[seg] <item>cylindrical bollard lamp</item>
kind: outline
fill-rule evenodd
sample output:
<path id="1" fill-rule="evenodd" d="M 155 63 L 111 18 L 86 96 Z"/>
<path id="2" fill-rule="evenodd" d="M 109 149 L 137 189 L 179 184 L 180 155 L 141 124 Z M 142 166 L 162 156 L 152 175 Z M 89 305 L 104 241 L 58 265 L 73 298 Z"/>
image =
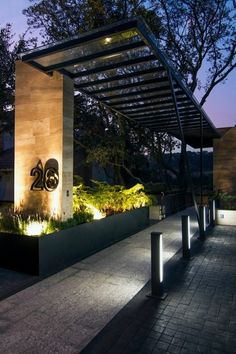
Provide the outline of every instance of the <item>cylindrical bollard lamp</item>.
<path id="1" fill-rule="evenodd" d="M 182 215 L 182 248 L 183 258 L 186 259 L 190 259 L 191 257 L 190 250 L 191 246 L 190 241 L 190 219 L 189 215 Z"/>
<path id="2" fill-rule="evenodd" d="M 163 282 L 163 250 L 162 233 L 160 232 L 152 232 L 151 235 L 151 295 L 149 296 L 157 298 L 164 299 L 167 295 L 168 294 L 164 293 Z"/>
<path id="3" fill-rule="evenodd" d="M 200 223 L 199 227 L 200 239 L 204 240 L 206 236 L 206 210 L 205 206 L 201 205 L 199 205 L 199 223 Z"/>
<path id="4" fill-rule="evenodd" d="M 209 204 L 210 214 L 210 225 L 213 226 L 215 225 L 215 218 L 216 214 L 215 209 L 215 200 L 210 200 Z"/>

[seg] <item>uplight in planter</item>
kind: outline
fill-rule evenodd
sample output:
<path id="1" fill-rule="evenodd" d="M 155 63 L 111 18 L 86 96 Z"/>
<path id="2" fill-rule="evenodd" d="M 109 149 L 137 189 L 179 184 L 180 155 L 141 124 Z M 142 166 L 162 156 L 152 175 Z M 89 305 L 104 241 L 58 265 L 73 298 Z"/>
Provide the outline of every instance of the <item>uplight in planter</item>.
<path id="1" fill-rule="evenodd" d="M 110 37 L 106 37 L 104 41 L 105 44 L 110 44 L 112 42 L 112 38 Z"/>
<path id="2" fill-rule="evenodd" d="M 92 205 L 90 204 L 89 203 L 88 207 L 91 211 L 91 212 L 93 215 L 93 219 L 95 220 L 99 220 L 106 217 L 107 216 L 103 213 L 98 210 L 100 209 L 98 209 Z"/>
<path id="3" fill-rule="evenodd" d="M 44 222 L 35 221 L 31 221 L 26 225 L 25 234 L 29 236 L 34 236 L 41 235 L 44 231 L 46 227 L 46 222 L 42 221 Z"/>

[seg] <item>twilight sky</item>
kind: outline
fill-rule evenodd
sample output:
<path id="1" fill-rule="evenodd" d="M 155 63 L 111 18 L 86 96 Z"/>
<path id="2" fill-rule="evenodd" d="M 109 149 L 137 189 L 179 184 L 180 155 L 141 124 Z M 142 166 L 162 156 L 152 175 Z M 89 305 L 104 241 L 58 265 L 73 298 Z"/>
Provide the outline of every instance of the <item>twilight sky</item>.
<path id="1" fill-rule="evenodd" d="M 216 127 L 227 127 L 236 125 L 236 71 L 235 69 L 228 79 L 225 84 L 221 84 L 216 87 L 208 98 L 207 101 L 203 107 Z M 10 23 L 13 25 L 13 29 L 17 39 L 18 35 L 24 32 L 27 28 L 26 17 L 22 14 L 22 10 L 27 7 L 28 7 L 30 3 L 29 0 L 0 0 L 0 27 L 4 27 L 6 23 Z M 36 32 L 32 34 L 36 36 Z M 198 95 L 196 94 L 196 95 L 198 99 Z"/>

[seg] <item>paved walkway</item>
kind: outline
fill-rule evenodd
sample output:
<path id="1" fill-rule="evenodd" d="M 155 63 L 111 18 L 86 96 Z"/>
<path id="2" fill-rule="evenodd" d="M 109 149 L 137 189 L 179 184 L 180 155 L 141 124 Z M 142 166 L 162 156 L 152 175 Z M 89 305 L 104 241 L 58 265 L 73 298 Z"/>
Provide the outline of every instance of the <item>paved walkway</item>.
<path id="1" fill-rule="evenodd" d="M 168 293 L 167 298 L 163 301 L 148 298 L 144 295 L 150 292 L 150 284 L 148 284 L 139 292 L 81 353 L 82 354 L 142 354 L 154 353 L 160 354 L 164 353 L 183 354 L 199 353 L 206 354 L 236 354 L 236 227 L 230 227 L 216 226 L 203 244 L 199 239 L 194 242 L 194 258 L 189 262 L 183 261 L 178 253 L 168 264 L 166 286 Z"/>
<path id="2" fill-rule="evenodd" d="M 9 354 L 47 354 L 51 353 L 68 354 L 79 353 L 110 320 L 140 291 L 150 278 L 150 231 L 163 231 L 164 259 L 165 263 L 176 253 L 181 246 L 181 213 L 178 213 L 96 254 L 54 275 L 35 284 L 0 302 L 0 353 Z M 195 233 L 197 226 L 195 215 L 193 209 L 186 210 L 191 216 L 192 223 L 191 232 Z"/>
<path id="3" fill-rule="evenodd" d="M 9 297 L 11 295 L 37 282 L 39 278 L 40 277 L 30 275 L 23 273 L 21 273 L 0 267 L 0 301 L 5 298 Z"/>

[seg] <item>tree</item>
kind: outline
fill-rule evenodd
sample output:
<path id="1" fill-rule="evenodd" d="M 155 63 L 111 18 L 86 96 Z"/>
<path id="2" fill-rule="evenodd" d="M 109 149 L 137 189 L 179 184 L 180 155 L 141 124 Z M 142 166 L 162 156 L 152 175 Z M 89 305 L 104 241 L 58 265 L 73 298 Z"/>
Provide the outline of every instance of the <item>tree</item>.
<path id="1" fill-rule="evenodd" d="M 45 43 L 62 39 L 122 19 L 139 15 L 143 16 L 159 40 L 161 45 L 177 68 L 183 75 L 186 82 L 193 91 L 200 89 L 204 90 L 201 104 L 203 104 L 215 86 L 226 79 L 235 67 L 235 27 L 234 23 L 235 17 L 231 1 L 223 0 L 183 0 L 179 1 L 171 0 L 112 0 L 30 0 L 32 5 L 23 11 L 28 19 L 29 26 L 39 29 Z M 155 154 L 159 161 L 165 161 L 161 157 L 161 152 L 165 151 L 165 142 L 160 143 L 161 134 L 157 135 L 151 147 L 146 136 L 150 139 L 150 131 L 134 129 L 129 123 L 125 122 L 125 129 L 120 120 L 116 119 L 114 114 L 104 109 L 102 112 L 100 104 L 90 104 L 83 96 L 76 103 L 79 115 L 75 117 L 78 127 L 77 131 L 80 135 L 80 145 L 82 140 L 87 153 L 88 160 L 94 158 L 107 165 L 111 163 L 124 170 L 128 165 L 130 172 L 134 170 L 134 157 L 140 156 L 145 150 Z M 203 83 L 200 74 L 203 69 L 207 72 L 207 81 Z M 90 140 L 92 136 L 96 137 L 92 143 Z M 109 140 L 111 144 L 104 143 Z M 110 139 L 102 139 L 106 136 Z M 161 163 L 164 169 L 164 162 Z"/>
<path id="2" fill-rule="evenodd" d="M 20 37 L 19 41 L 17 42 L 14 41 L 14 36 L 12 33 L 12 27 L 9 23 L 4 27 L 0 28 L 0 50 L 1 54 L 0 59 L 0 130 L 6 130 L 13 131 L 13 113 L 14 105 L 15 75 L 15 62 L 20 52 L 24 51 L 35 42 L 35 38 L 27 41 L 24 39 L 24 35 Z"/>
<path id="3" fill-rule="evenodd" d="M 81 95 L 77 94 L 75 98 L 75 134 L 76 142 L 83 150 L 87 163 L 97 162 L 105 168 L 109 169 L 110 165 L 115 171 L 116 183 L 127 183 L 130 178 L 139 180 L 139 177 L 134 175 L 133 170 L 137 170 L 137 161 L 141 159 L 142 152 L 144 143 L 138 138 L 137 129 L 131 128 L 130 123 L 126 121 L 118 115 L 110 111 L 100 104 Z M 149 20 L 157 32 L 160 27 L 159 19 L 154 12 L 146 9 L 144 0 L 131 0 L 127 1 L 119 0 L 112 1 L 108 0 L 53 0 L 45 1 L 31 0 L 32 5 L 23 12 L 28 18 L 28 23 L 31 27 L 40 29 L 43 37 L 44 43 L 63 39 L 122 19 L 140 15 Z"/>
<path id="4" fill-rule="evenodd" d="M 161 46 L 183 77 L 186 83 L 193 92 L 200 90 L 202 95 L 200 102 L 201 106 L 205 103 L 207 98 L 218 84 L 224 83 L 228 76 L 236 68 L 236 42 L 235 5 L 233 1 L 225 0 L 183 0 L 179 1 L 171 0 L 162 0 L 158 1 L 152 0 L 152 8 L 162 19 Z M 179 169 L 180 173 L 179 179 L 185 186 L 184 177 L 184 163 L 183 165 L 184 146 L 182 145 Z"/>
<path id="5" fill-rule="evenodd" d="M 122 19 L 140 15 L 145 19 L 159 40 L 162 47 L 183 77 L 193 93 L 197 89 L 201 89 L 203 93 L 200 104 L 203 105 L 215 86 L 224 82 L 236 66 L 235 56 L 236 52 L 236 13 L 234 0 L 183 0 L 179 1 L 173 0 L 112 0 L 29 0 L 34 4 L 23 11 L 28 19 L 29 26 L 41 29 L 41 34 L 46 42 L 61 39 Z M 206 79 L 202 80 L 204 70 Z"/>
<path id="6" fill-rule="evenodd" d="M 154 11 L 150 10 L 146 8 L 146 0 L 29 0 L 33 4 L 22 12 L 27 16 L 29 27 L 40 29 L 40 33 L 46 43 L 50 41 L 64 39 L 70 36 L 85 32 L 98 27 L 112 23 L 116 21 L 136 16 L 143 16 L 152 26 L 157 34 L 160 27 L 160 22 Z"/>
<path id="7" fill-rule="evenodd" d="M 229 75 L 236 67 L 236 11 L 232 0 L 183 0 L 179 1 L 171 0 L 161 0 L 159 1 L 152 1 L 153 7 L 162 19 L 162 33 L 161 40 L 162 46 L 175 66 L 184 77 L 185 80 L 193 93 L 197 89 L 201 89 L 203 93 L 200 104 L 203 105 L 215 86 L 225 81 Z M 206 80 L 203 79 L 202 71 L 205 71 Z"/>

